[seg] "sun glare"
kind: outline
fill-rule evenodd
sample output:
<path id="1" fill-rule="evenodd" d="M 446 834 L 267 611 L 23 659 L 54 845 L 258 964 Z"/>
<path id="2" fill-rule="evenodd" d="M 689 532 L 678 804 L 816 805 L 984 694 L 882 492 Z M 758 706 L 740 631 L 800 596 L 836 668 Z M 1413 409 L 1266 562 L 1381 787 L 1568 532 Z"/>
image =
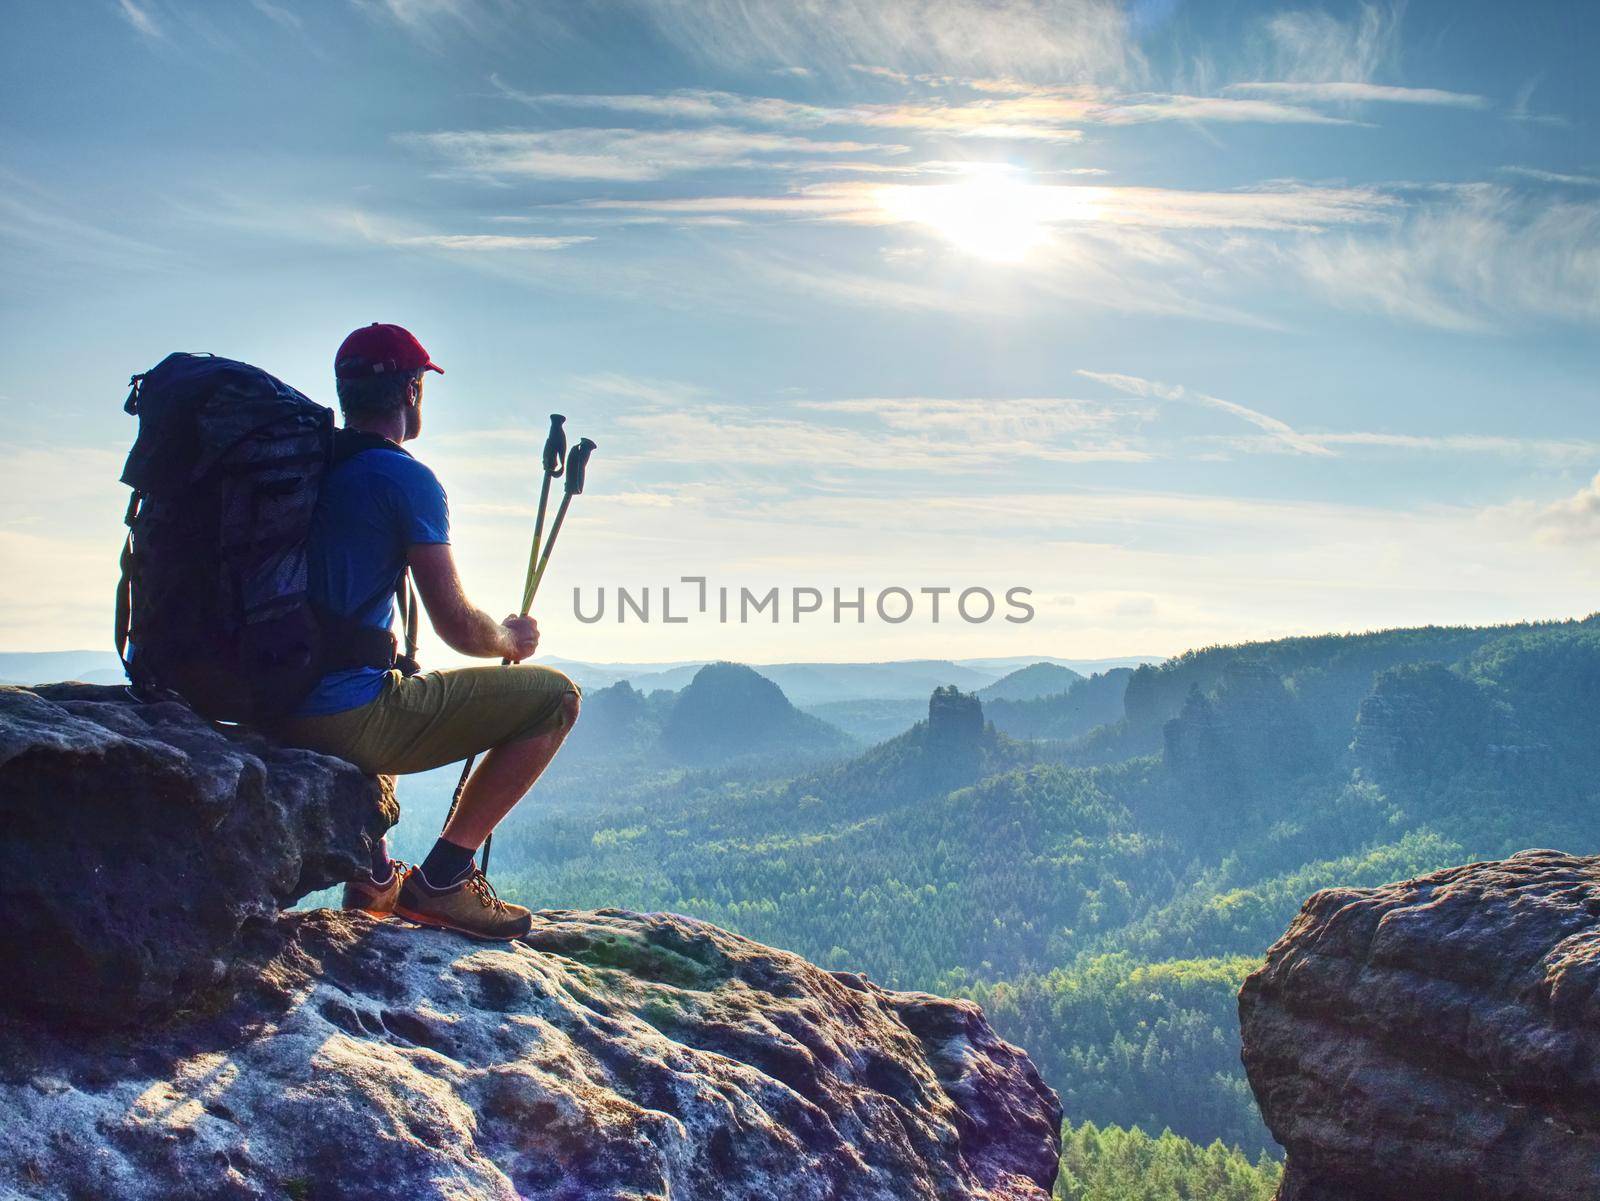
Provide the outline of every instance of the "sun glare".
<path id="1" fill-rule="evenodd" d="M 929 227 L 965 253 L 996 263 L 1016 263 L 1025 260 L 1047 237 L 1044 189 L 1028 183 L 1008 172 L 984 171 L 958 183 L 914 186 L 891 186 L 882 188 L 877 201 L 890 217 Z"/>

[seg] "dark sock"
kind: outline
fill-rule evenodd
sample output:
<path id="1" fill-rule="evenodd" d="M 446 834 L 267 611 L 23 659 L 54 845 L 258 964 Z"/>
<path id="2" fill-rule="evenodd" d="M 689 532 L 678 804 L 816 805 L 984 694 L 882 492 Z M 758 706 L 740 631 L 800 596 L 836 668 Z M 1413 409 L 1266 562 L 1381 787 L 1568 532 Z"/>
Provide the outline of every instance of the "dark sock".
<path id="1" fill-rule="evenodd" d="M 445 888 L 458 882 L 468 874 L 473 865 L 474 849 L 459 846 L 440 837 L 422 864 L 421 869 L 426 882 L 436 889 Z"/>
<path id="2" fill-rule="evenodd" d="M 371 857 L 370 873 L 375 883 L 386 883 L 390 877 L 392 872 L 391 863 L 388 852 L 386 837 L 381 837 L 372 848 Z"/>

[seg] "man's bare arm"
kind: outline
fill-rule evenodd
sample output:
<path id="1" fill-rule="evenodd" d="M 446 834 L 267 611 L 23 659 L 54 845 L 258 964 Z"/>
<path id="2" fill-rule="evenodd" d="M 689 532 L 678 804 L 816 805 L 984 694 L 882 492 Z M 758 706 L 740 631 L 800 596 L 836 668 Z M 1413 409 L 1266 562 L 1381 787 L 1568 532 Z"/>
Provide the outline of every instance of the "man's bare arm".
<path id="1" fill-rule="evenodd" d="M 467 599 L 449 544 L 416 544 L 409 548 L 407 558 L 416 585 L 433 627 L 445 644 L 461 654 L 482 658 L 507 658 L 515 662 L 531 656 L 538 645 L 537 626 L 531 618 L 512 616 L 499 623 Z"/>

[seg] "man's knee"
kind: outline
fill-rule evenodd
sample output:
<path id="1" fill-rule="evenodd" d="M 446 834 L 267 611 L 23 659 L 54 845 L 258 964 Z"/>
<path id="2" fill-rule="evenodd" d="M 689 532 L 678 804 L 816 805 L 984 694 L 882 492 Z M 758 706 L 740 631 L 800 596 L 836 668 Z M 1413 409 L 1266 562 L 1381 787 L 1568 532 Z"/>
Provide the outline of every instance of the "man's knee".
<path id="1" fill-rule="evenodd" d="M 573 690 L 564 694 L 562 701 L 562 709 L 564 716 L 564 725 L 569 731 L 578 718 L 581 708 L 581 698 L 579 692 Z"/>

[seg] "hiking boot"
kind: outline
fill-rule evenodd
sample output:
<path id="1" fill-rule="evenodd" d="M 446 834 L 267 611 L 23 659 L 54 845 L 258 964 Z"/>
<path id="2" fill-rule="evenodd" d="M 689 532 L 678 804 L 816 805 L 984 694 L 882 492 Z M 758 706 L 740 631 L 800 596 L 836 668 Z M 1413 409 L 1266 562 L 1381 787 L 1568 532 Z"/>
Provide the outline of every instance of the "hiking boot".
<path id="1" fill-rule="evenodd" d="M 366 873 L 354 880 L 344 883 L 342 909 L 363 911 L 374 917 L 385 917 L 393 912 L 405 878 L 413 870 L 406 864 L 397 860 L 390 860 L 390 876 L 382 883 Z"/>
<path id="2" fill-rule="evenodd" d="M 451 930 L 484 940 L 511 940 L 525 935 L 531 929 L 532 915 L 529 909 L 500 900 L 481 869 L 474 866 L 464 879 L 443 889 L 433 888 L 420 869 L 413 869 L 406 878 L 394 907 L 395 915 L 421 925 Z"/>

